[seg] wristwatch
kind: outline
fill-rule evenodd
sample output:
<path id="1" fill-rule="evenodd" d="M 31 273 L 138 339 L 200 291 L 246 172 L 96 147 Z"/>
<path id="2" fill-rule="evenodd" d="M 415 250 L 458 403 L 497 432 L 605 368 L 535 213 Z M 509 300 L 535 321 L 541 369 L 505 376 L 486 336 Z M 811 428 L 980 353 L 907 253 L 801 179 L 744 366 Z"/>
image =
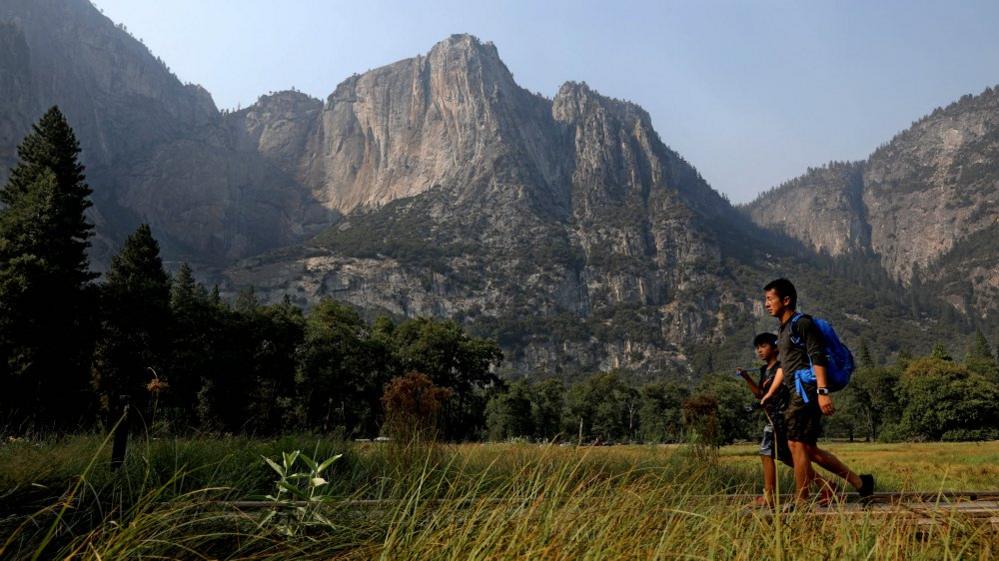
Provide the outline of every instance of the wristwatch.
<path id="1" fill-rule="evenodd" d="M 825 387 L 820 387 L 816 390 L 818 395 L 829 395 L 829 389 Z"/>

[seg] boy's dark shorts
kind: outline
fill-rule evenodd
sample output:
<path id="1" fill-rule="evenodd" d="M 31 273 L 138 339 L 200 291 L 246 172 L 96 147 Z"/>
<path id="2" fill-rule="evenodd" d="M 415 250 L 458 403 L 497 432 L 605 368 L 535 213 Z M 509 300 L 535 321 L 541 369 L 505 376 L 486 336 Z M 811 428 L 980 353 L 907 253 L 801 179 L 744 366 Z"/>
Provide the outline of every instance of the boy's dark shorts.
<path id="1" fill-rule="evenodd" d="M 787 439 L 784 433 L 783 427 L 779 425 L 777 429 L 772 425 L 768 424 L 764 428 L 759 452 L 761 456 L 768 456 L 777 461 L 780 461 L 788 465 L 793 465 L 792 458 Z"/>
<path id="2" fill-rule="evenodd" d="M 787 433 L 787 440 L 815 445 L 822 432 L 822 413 L 818 403 L 815 384 L 805 384 L 804 388 L 809 401 L 805 402 L 795 389 L 791 391 L 791 397 L 785 412 L 785 429 Z"/>

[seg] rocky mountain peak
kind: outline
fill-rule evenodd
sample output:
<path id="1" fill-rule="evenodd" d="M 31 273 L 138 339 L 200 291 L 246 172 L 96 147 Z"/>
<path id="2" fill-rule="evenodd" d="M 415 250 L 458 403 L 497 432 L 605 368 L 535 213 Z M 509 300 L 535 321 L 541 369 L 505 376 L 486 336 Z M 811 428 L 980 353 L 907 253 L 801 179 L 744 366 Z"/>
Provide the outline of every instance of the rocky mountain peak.
<path id="1" fill-rule="evenodd" d="M 429 93 L 436 94 L 435 100 L 448 104 L 463 103 L 477 97 L 490 102 L 502 102 L 503 94 L 510 95 L 521 90 L 514 81 L 512 74 L 500 58 L 495 45 L 490 42 L 483 43 L 476 37 L 466 34 L 457 34 L 435 44 L 425 57 L 421 56 L 415 59 L 421 73 L 429 84 Z"/>
<path id="2" fill-rule="evenodd" d="M 460 187 L 467 193 L 483 187 L 480 177 L 497 178 L 495 161 L 517 155 L 535 169 L 526 175 L 541 176 L 543 181 L 553 181 L 558 172 L 550 154 L 551 136 L 555 131 L 548 100 L 519 88 L 491 43 L 484 43 L 470 35 L 454 35 L 438 43 L 425 55 L 403 60 L 349 78 L 338 85 L 318 114 L 312 113 L 313 103 L 302 99 L 284 115 L 268 109 L 276 100 L 267 99 L 252 108 L 253 114 L 283 120 L 282 130 L 301 132 L 297 162 L 290 162 L 282 157 L 279 165 L 311 190 L 314 196 L 328 208 L 341 212 L 381 206 L 397 199 L 416 195 L 437 187 Z M 246 126 L 260 128 L 247 119 Z"/>
<path id="3" fill-rule="evenodd" d="M 640 106 L 631 102 L 615 99 L 601 94 L 594 90 L 585 82 L 568 81 L 561 85 L 553 101 L 553 114 L 558 121 L 573 121 L 584 115 L 598 111 L 607 112 L 619 119 L 636 119 L 640 125 L 651 127 L 651 121 L 647 112 Z"/>
<path id="4" fill-rule="evenodd" d="M 453 34 L 437 43 L 429 50 L 428 58 L 441 57 L 463 57 L 467 59 L 478 57 L 488 58 L 496 61 L 500 61 L 497 48 L 491 41 L 483 42 L 472 34 Z"/>

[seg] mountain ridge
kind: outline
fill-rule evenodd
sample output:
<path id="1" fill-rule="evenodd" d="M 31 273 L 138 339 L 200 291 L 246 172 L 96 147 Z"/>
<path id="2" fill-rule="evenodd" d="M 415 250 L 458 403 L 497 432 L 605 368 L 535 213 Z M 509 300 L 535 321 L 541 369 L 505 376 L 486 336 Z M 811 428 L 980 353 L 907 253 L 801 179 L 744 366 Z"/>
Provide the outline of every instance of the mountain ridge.
<path id="1" fill-rule="evenodd" d="M 878 256 L 882 265 L 892 276 L 909 286 L 917 275 L 919 283 L 931 283 L 941 280 L 945 272 L 937 266 L 941 257 L 952 252 L 962 253 L 961 245 L 977 233 L 994 226 L 999 215 L 999 105 L 999 91 L 991 87 L 976 95 L 970 94 L 919 119 L 872 152 L 868 159 L 852 163 L 834 163 L 810 170 L 803 175 L 765 193 L 741 209 L 759 224 L 800 240 L 815 250 L 837 255 L 867 251 Z M 999 301 L 991 297 L 977 298 L 978 305 L 957 307 L 964 313 L 979 309 L 986 315 Z M 939 286 L 948 301 L 965 288 Z M 979 296 L 994 292 L 994 288 L 974 287 L 970 289 Z M 793 221 L 785 217 L 812 216 L 810 220 Z"/>
<path id="2" fill-rule="evenodd" d="M 205 91 L 183 85 L 137 41 L 111 37 L 101 53 L 80 49 L 79 69 L 33 63 L 41 57 L 57 61 L 79 30 L 125 34 L 83 0 L 13 0 L 6 8 L 19 10 L 9 27 L 0 27 L 0 43 L 25 46 L 27 58 L 0 56 L 0 71 L 30 78 L 9 82 L 14 103 L 0 105 L 0 124 L 17 121 L 19 98 L 44 105 L 67 98 L 70 122 L 87 112 L 112 113 L 113 120 L 79 120 L 101 245 L 93 257 L 99 261 L 139 222 L 151 222 L 168 260 L 193 262 L 202 277 L 219 283 L 228 295 L 252 286 L 264 302 L 289 298 L 305 306 L 330 295 L 374 314 L 451 316 L 478 333 L 498 338 L 507 354 L 506 375 L 562 375 L 615 367 L 650 375 L 696 376 L 745 354 L 742 342 L 770 324 L 759 303 L 759 286 L 780 275 L 801 279 L 804 302 L 816 293 L 815 308 L 836 319 L 845 334 L 870 336 L 873 347 L 896 353 L 900 346 L 863 326 L 871 314 L 893 319 L 910 342 L 940 336 L 937 327 L 925 328 L 894 285 L 876 275 L 878 290 L 863 302 L 842 300 L 859 289 L 858 276 L 844 275 L 794 238 L 781 237 L 756 224 L 710 187 L 693 166 L 663 141 L 640 106 L 601 95 L 582 82 L 565 82 L 551 99 L 519 87 L 492 44 L 461 33 L 438 42 L 428 52 L 349 77 L 323 100 L 293 91 L 275 92 L 238 111 L 218 111 Z M 32 85 L 42 77 L 67 75 L 86 96 L 45 94 Z M 70 23 L 55 28 L 58 40 L 49 45 L 18 29 L 42 30 L 50 19 Z M 128 96 L 109 85 L 124 79 L 133 80 Z M 107 150 L 107 161 L 86 151 L 87 142 Z M 138 68 L 155 75 L 144 82 Z M 112 52 L 121 41 L 128 49 Z"/>

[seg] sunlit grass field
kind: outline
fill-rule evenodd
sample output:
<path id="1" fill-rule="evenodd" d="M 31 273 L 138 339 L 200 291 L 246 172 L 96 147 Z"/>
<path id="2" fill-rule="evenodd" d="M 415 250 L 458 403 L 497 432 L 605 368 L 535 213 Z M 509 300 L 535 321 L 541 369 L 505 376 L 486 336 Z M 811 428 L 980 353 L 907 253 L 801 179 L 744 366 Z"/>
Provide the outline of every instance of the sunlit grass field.
<path id="1" fill-rule="evenodd" d="M 270 440 L 239 438 L 134 440 L 125 467 L 116 474 L 108 469 L 109 453 L 99 436 L 76 436 L 53 440 L 5 442 L 0 449 L 0 558 L 29 559 L 753 559 L 988 559 L 999 556 L 999 531 L 986 519 L 974 519 L 943 510 L 932 525 L 908 516 L 873 513 L 815 516 L 806 508 L 782 517 L 746 507 L 747 497 L 732 499 L 726 495 L 759 493 L 761 485 L 755 444 L 728 446 L 717 451 L 687 446 L 624 446 L 584 448 L 525 444 L 414 445 L 346 443 L 299 435 Z M 874 472 L 883 491 L 999 490 L 999 442 L 902 444 L 829 443 L 828 447 L 858 470 Z M 318 462 L 343 454 L 319 472 L 304 459 L 283 455 L 298 449 Z M 782 469 L 781 485 L 786 492 L 791 483 L 790 470 Z M 225 501 L 258 500 L 239 509 Z"/>
<path id="2" fill-rule="evenodd" d="M 878 491 L 918 491 L 923 492 L 985 490 L 999 490 L 999 441 L 972 443 L 849 443 L 841 442 L 821 443 L 822 447 L 831 451 L 858 473 L 872 473 L 877 476 Z M 721 449 L 720 456 L 721 462 L 726 465 L 741 466 L 759 462 L 756 445 L 733 445 Z"/>

